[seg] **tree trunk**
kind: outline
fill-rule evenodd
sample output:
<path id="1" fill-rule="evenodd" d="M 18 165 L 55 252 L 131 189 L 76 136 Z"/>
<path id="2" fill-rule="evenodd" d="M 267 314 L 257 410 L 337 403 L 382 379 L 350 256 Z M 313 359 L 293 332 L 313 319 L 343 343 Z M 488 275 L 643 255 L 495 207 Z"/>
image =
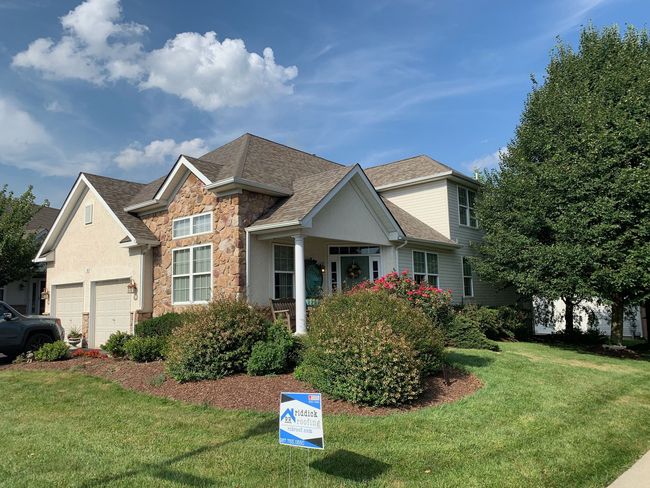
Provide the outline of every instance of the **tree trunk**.
<path id="1" fill-rule="evenodd" d="M 565 331 L 568 336 L 573 335 L 574 331 L 574 303 L 572 298 L 564 298 L 565 306 Z"/>
<path id="2" fill-rule="evenodd" d="M 625 305 L 623 297 L 617 294 L 613 298 L 611 318 L 611 342 L 620 345 L 622 344 L 623 336 L 624 307 Z"/>

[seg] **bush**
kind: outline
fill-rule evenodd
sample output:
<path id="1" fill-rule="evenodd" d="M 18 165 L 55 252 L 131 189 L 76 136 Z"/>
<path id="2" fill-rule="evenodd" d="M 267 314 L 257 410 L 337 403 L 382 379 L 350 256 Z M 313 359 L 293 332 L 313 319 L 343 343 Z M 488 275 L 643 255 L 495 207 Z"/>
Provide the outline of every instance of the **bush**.
<path id="1" fill-rule="evenodd" d="M 100 346 L 102 350 L 107 351 L 112 357 L 119 358 L 126 356 L 125 345 L 133 336 L 130 334 L 120 331 L 118 331 L 110 335 L 105 345 Z"/>
<path id="2" fill-rule="evenodd" d="M 292 353 L 296 341 L 283 321 L 277 321 L 269 327 L 267 334 L 267 338 L 265 342 L 259 342 L 254 345 L 249 359 L 247 365 L 247 372 L 249 375 L 256 376 L 285 373 L 292 367 Z"/>
<path id="3" fill-rule="evenodd" d="M 296 372 L 298 377 L 311 383 L 320 390 L 333 396 L 357 403 L 379 406 L 404 404 L 413 400 L 422 392 L 422 375 L 440 368 L 443 345 L 441 332 L 424 313 L 398 297 L 376 290 L 357 290 L 349 294 L 337 294 L 325 300 L 310 316 L 310 332 L 303 362 Z"/>
<path id="4" fill-rule="evenodd" d="M 36 351 L 34 353 L 34 359 L 37 361 L 43 361 L 48 362 L 61 360 L 67 358 L 69 350 L 69 346 L 64 342 L 60 340 L 54 342 L 45 344 Z"/>
<path id="5" fill-rule="evenodd" d="M 170 375 L 178 381 L 188 381 L 217 378 L 245 370 L 254 344 L 264 339 L 266 334 L 267 323 L 261 314 L 242 301 L 224 300 L 214 300 L 205 307 L 195 309 L 186 322 L 180 327 L 175 329 L 169 339 L 167 358 L 167 368 Z"/>
<path id="6" fill-rule="evenodd" d="M 471 304 L 457 309 L 456 313 L 461 314 L 468 320 L 474 321 L 487 338 L 495 340 L 512 340 L 516 338 L 525 338 L 529 332 L 526 322 L 526 318 L 524 313 L 511 306 L 492 307 L 480 306 Z"/>
<path id="7" fill-rule="evenodd" d="M 487 349 L 495 351 L 499 350 L 498 345 L 487 338 L 475 320 L 461 313 L 456 313 L 445 331 L 445 341 L 448 346 L 473 349 Z"/>
<path id="8" fill-rule="evenodd" d="M 182 325 L 184 321 L 188 319 L 188 314 L 184 313 L 183 314 L 171 312 L 157 317 L 145 320 L 135 325 L 135 335 L 143 337 L 166 337 L 170 336 L 173 330 Z"/>
<path id="9" fill-rule="evenodd" d="M 124 348 L 127 357 L 133 361 L 138 362 L 149 362 L 164 359 L 167 342 L 164 337 L 144 337 L 134 336 L 125 343 Z"/>

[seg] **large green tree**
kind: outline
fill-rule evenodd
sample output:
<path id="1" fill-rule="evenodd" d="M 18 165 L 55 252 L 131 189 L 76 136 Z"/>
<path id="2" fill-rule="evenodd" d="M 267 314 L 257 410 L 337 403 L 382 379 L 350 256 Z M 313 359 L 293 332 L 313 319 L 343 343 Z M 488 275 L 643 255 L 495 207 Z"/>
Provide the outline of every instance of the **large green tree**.
<path id="1" fill-rule="evenodd" d="M 479 200 L 479 215 L 486 234 L 477 268 L 488 277 L 511 283 L 521 292 L 574 301 L 584 298 L 599 297 L 612 303 L 612 338 L 618 342 L 622 339 L 624 306 L 647 299 L 650 289 L 650 47 L 647 33 L 630 27 L 622 37 L 616 25 L 599 31 L 590 25 L 581 32 L 579 49 L 575 50 L 560 41 L 553 52 L 542 84 L 533 81 L 533 89 L 528 98 L 515 136 L 502 159 L 499 170 L 487 175 L 485 188 Z"/>
<path id="2" fill-rule="evenodd" d="M 0 191 L 0 287 L 8 283 L 25 278 L 31 273 L 34 267 L 33 260 L 38 249 L 38 243 L 35 234 L 27 230 L 27 225 L 40 207 L 34 204 L 34 197 L 31 186 L 21 195 L 17 196 L 5 185 Z"/>

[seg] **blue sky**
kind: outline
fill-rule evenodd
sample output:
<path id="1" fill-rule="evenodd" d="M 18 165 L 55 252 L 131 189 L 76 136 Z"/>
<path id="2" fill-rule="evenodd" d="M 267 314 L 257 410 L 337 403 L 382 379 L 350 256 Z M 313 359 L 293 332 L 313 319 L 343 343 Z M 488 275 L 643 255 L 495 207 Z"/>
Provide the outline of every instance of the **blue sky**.
<path id="1" fill-rule="evenodd" d="M 580 27 L 591 21 L 598 27 L 614 24 L 646 27 L 650 6 L 645 0 L 457 1 L 277 1 L 271 2 L 103 0 L 74 1 L 0 0 L 0 182 L 19 193 L 32 183 L 38 199 L 48 198 L 55 207 L 61 205 L 79 170 L 144 182 L 166 173 L 180 151 L 195 156 L 249 132 L 346 164 L 357 163 L 367 166 L 424 153 L 465 172 L 497 164 L 497 151 L 510 141 L 531 84 L 531 72 L 541 78 L 556 36 L 575 45 Z"/>

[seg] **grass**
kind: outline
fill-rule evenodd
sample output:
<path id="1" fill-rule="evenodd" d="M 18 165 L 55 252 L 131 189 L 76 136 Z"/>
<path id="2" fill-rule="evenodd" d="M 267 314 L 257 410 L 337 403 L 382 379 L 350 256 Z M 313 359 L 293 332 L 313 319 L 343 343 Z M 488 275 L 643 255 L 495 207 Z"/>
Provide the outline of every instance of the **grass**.
<path id="1" fill-rule="evenodd" d="M 277 445 L 277 416 L 270 414 L 224 411 L 160 399 L 124 390 L 119 386 L 75 372 L 0 371 L 0 426 L 2 450 L 0 457 L 0 487 L 65 486 L 87 487 L 100 486 L 287 486 L 290 473 L 292 486 L 386 486 L 605 487 L 650 448 L 650 362 L 600 357 L 538 344 L 502 343 L 502 352 L 454 350 L 450 357 L 482 378 L 485 388 L 454 404 L 384 417 L 328 416 L 325 410 L 325 452 L 311 452 Z"/>

